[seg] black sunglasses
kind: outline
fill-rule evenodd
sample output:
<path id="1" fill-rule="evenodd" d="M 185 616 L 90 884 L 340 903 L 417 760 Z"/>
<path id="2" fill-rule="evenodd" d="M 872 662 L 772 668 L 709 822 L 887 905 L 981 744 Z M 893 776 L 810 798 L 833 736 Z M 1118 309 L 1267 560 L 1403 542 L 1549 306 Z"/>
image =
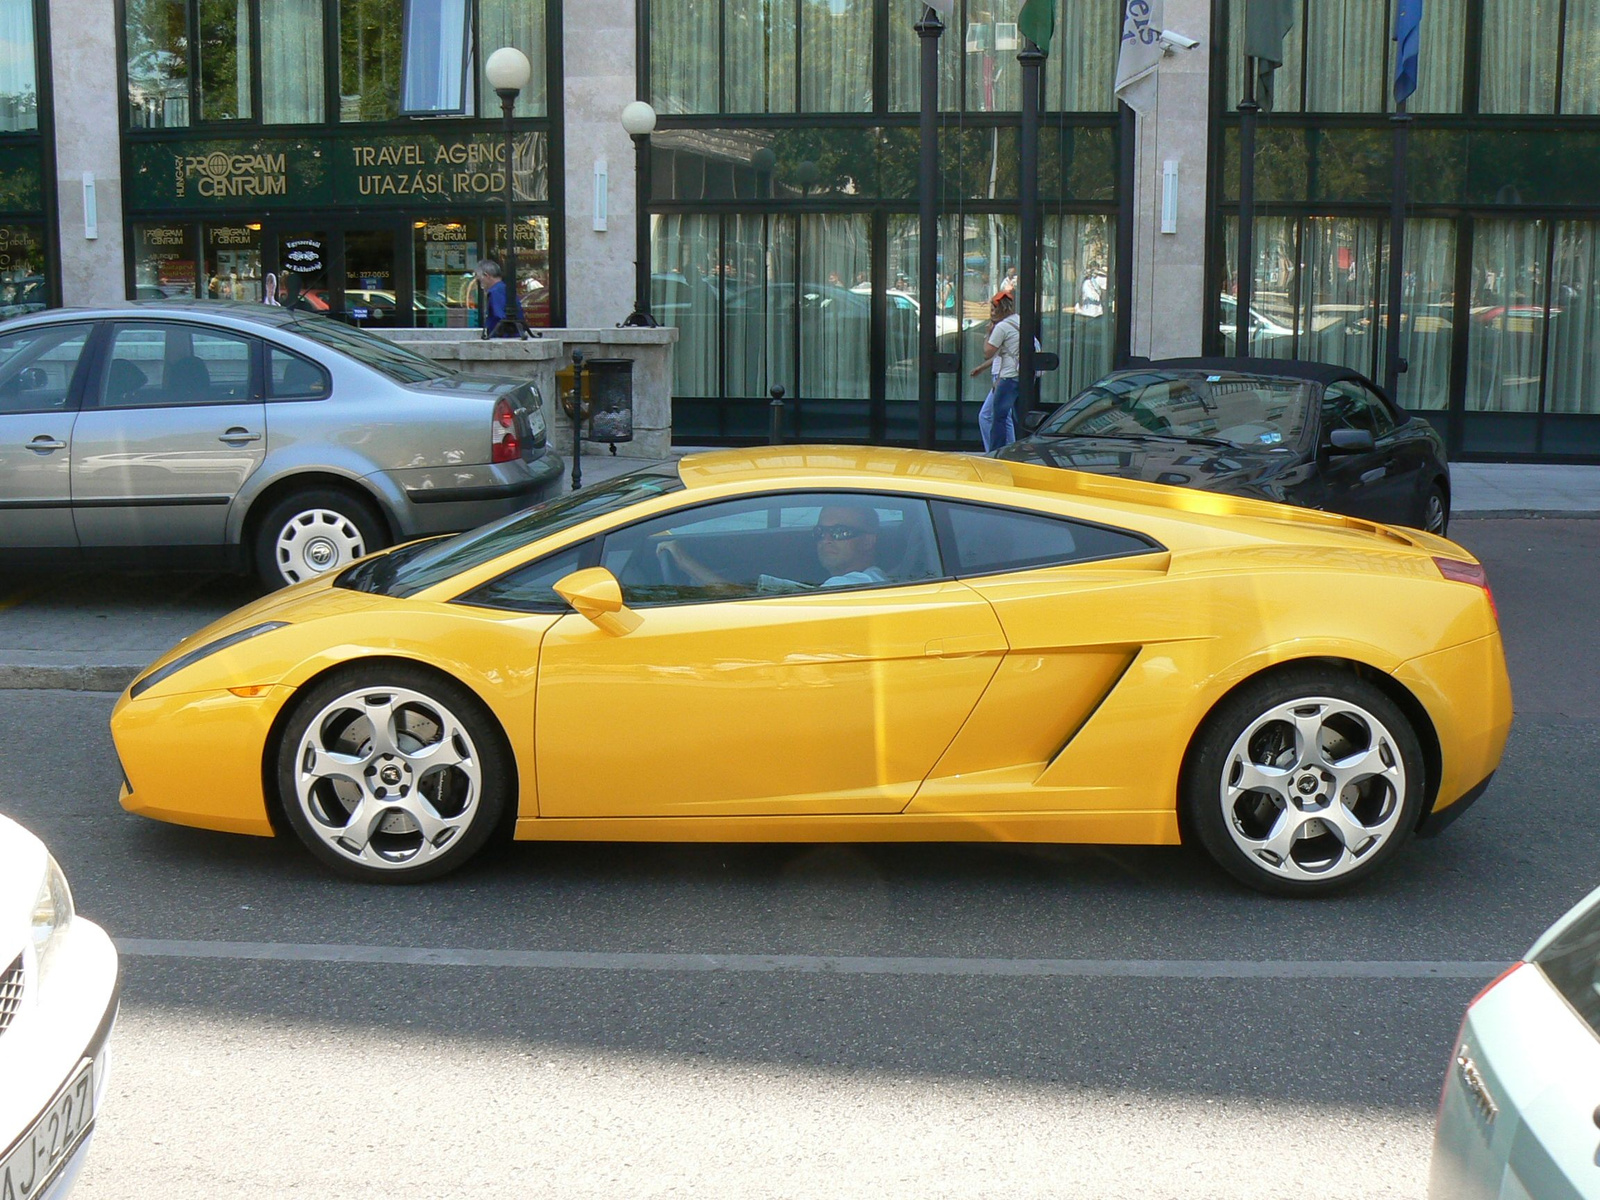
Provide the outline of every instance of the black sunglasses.
<path id="1" fill-rule="evenodd" d="M 812 533 L 814 540 L 821 542 L 825 540 L 843 541 L 870 534 L 874 531 L 856 528 L 848 525 L 835 524 L 831 525 L 818 525 L 813 528 Z"/>

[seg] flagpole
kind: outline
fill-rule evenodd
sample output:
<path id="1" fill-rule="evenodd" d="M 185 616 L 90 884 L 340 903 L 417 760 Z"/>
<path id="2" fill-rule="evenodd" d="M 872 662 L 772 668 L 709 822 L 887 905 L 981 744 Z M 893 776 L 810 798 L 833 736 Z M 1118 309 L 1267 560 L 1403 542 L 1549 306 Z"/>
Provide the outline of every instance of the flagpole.
<path id="1" fill-rule="evenodd" d="M 937 189 L 938 177 L 937 126 L 939 80 L 939 45 L 944 26 L 937 10 L 926 5 L 922 18 L 913 26 L 920 39 L 921 55 L 919 146 L 919 290 L 918 447 L 932 450 L 936 440 L 936 374 L 938 299 Z"/>
<path id="2" fill-rule="evenodd" d="M 1256 129 L 1260 108 L 1257 93 L 1260 59 L 1248 56 L 1245 60 L 1244 95 L 1237 108 L 1241 116 L 1240 133 L 1240 174 L 1234 354 L 1249 357 L 1254 265 L 1253 233 L 1254 183 L 1254 168 Z"/>
<path id="3" fill-rule="evenodd" d="M 1017 294 L 1020 335 L 1018 382 L 1019 392 L 1014 415 L 1015 427 L 1021 433 L 1025 416 L 1031 408 L 1036 391 L 1034 343 L 1039 331 L 1038 272 L 1040 211 L 1038 177 L 1041 79 L 1046 53 L 1030 38 L 1024 38 L 1018 57 L 1021 67 L 1022 104 L 1019 167 L 1021 188 L 1020 203 L 1020 265 Z"/>
<path id="4" fill-rule="evenodd" d="M 1400 376 L 1408 370 L 1408 364 L 1401 356 L 1401 319 L 1403 308 L 1403 284 L 1404 242 L 1408 180 L 1407 159 L 1411 116 L 1406 110 L 1406 100 L 1398 101 L 1392 118 L 1393 136 L 1393 169 L 1390 226 L 1389 276 L 1384 387 L 1391 399 L 1398 403 Z"/>

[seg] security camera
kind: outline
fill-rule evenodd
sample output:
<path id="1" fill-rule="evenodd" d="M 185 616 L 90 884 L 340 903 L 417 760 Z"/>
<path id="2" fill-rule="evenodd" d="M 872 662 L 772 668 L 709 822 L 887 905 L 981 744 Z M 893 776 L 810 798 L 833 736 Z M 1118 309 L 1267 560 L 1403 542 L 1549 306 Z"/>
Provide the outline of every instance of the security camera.
<path id="1" fill-rule="evenodd" d="M 1157 39 L 1158 44 L 1168 53 L 1177 50 L 1192 50 L 1199 45 L 1198 40 L 1172 30 L 1162 30 Z"/>

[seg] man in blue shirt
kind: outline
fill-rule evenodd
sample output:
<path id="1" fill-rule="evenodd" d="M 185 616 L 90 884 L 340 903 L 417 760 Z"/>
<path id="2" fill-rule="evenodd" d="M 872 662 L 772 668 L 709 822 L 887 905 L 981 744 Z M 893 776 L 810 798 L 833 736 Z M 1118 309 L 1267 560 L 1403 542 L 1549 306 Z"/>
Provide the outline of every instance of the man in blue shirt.
<path id="1" fill-rule="evenodd" d="M 520 312 L 513 301 L 508 312 L 508 292 L 499 264 L 492 260 L 482 260 L 477 265 L 475 273 L 478 284 L 485 300 L 485 328 L 489 337 L 514 337 L 520 335 Z"/>

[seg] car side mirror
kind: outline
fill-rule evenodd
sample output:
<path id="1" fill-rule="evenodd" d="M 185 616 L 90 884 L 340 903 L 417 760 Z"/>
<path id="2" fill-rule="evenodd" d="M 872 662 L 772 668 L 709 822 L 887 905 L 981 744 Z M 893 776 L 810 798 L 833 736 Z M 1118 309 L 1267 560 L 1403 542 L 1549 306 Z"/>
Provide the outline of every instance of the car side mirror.
<path id="1" fill-rule="evenodd" d="M 1375 438 L 1369 430 L 1346 429 L 1335 429 L 1330 433 L 1329 444 L 1333 452 L 1341 454 L 1352 454 L 1370 452 L 1375 449 Z"/>
<path id="2" fill-rule="evenodd" d="M 626 635 L 639 627 L 643 620 L 624 603 L 619 582 L 610 571 L 602 567 L 593 567 L 571 573 L 554 584 L 554 591 L 570 604 L 575 611 L 604 632 L 616 636 Z"/>
<path id="3" fill-rule="evenodd" d="M 1035 409 L 1026 413 L 1023 419 L 1024 428 L 1030 433 L 1036 432 L 1049 414 L 1045 411 Z"/>
<path id="4" fill-rule="evenodd" d="M 26 368 L 19 375 L 21 390 L 41 390 L 49 385 L 49 376 L 44 369 L 35 366 Z"/>

